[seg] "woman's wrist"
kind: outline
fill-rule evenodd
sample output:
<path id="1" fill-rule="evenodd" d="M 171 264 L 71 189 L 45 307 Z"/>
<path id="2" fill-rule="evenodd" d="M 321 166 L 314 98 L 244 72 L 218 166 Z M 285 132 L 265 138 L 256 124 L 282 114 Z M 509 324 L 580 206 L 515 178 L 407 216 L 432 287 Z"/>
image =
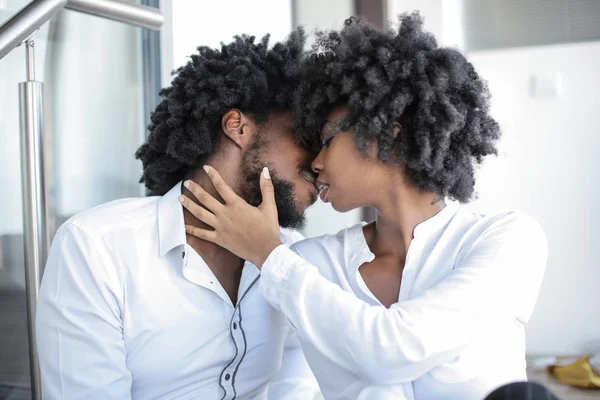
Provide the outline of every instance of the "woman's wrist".
<path id="1" fill-rule="evenodd" d="M 257 268 L 262 269 L 263 264 L 265 263 L 267 259 L 270 255 L 276 248 L 282 244 L 281 240 L 278 238 L 274 238 L 264 242 L 262 246 L 260 251 L 256 254 L 255 260 L 250 260 L 253 264 L 257 266 Z"/>

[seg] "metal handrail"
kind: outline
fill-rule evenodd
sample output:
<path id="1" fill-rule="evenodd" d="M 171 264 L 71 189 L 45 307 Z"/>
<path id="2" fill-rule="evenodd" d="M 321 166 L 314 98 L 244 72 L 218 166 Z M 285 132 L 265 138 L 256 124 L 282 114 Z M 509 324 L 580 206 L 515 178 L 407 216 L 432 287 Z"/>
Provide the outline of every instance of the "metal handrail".
<path id="1" fill-rule="evenodd" d="M 112 1 L 102 0 L 69 0 L 65 8 L 76 11 L 109 19 L 152 30 L 159 30 L 162 26 L 164 22 L 164 17 L 157 8 L 120 1 L 110 0 Z"/>
<path id="2" fill-rule="evenodd" d="M 38 291 L 41 279 L 40 268 L 46 261 L 49 240 L 46 222 L 46 193 L 44 173 L 43 141 L 44 137 L 43 114 L 43 83 L 35 80 L 34 43 L 31 37 L 41 26 L 52 18 L 64 8 L 126 23 L 130 25 L 157 30 L 163 25 L 164 17 L 156 8 L 115 0 L 34 0 L 6 22 L 0 26 L 0 59 L 25 42 L 27 81 L 19 83 L 22 188 L 25 265 L 31 379 L 32 399 L 43 400 L 43 395 L 36 342 L 35 312 L 38 298 Z"/>
<path id="3" fill-rule="evenodd" d="M 0 60 L 9 53 L 16 47 L 20 45 L 37 30 L 41 26 L 61 11 L 67 5 L 67 0 L 37 0 L 30 3 L 11 18 L 0 26 Z"/>
<path id="4" fill-rule="evenodd" d="M 44 24 L 64 8 L 125 23 L 131 25 L 154 30 L 159 30 L 164 22 L 164 18 L 158 9 L 128 2 L 113 0 L 34 0 L 11 18 L 0 26 L 0 60 L 22 43 Z"/>

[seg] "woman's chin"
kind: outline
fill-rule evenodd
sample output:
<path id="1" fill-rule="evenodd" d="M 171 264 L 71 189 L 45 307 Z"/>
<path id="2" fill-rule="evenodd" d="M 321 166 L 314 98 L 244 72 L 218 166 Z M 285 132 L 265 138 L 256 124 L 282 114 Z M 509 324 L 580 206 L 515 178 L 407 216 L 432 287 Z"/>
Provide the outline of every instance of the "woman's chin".
<path id="1" fill-rule="evenodd" d="M 340 199 L 347 199 L 347 197 L 343 194 L 332 192 L 331 188 L 329 187 L 326 192 L 321 194 L 321 200 L 325 203 L 329 203 L 334 210 L 338 212 L 343 213 L 359 208 L 356 205 L 350 204 L 346 201 L 340 201 Z"/>
<path id="2" fill-rule="evenodd" d="M 348 204 L 343 204 L 339 202 L 334 199 L 329 199 L 328 203 L 330 203 L 331 207 L 336 211 L 342 213 L 344 213 L 352 210 L 356 208 L 357 207 L 353 207 L 346 205 Z"/>

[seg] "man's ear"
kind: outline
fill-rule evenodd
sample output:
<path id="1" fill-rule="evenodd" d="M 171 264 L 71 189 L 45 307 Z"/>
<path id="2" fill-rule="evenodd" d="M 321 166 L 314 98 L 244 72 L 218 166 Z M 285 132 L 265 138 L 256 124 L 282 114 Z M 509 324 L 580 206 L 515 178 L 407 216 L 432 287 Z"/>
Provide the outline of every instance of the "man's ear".
<path id="1" fill-rule="evenodd" d="M 237 146 L 242 149 L 244 149 L 252 143 L 257 129 L 255 122 L 238 109 L 230 109 L 222 118 L 222 130 L 226 137 L 227 137 Z"/>

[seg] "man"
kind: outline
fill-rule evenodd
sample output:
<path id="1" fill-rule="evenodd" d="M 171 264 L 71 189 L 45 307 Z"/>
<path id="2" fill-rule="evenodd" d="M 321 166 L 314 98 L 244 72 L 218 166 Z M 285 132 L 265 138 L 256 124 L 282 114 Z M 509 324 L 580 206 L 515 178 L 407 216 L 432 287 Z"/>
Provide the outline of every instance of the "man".
<path id="1" fill-rule="evenodd" d="M 238 194 L 252 204 L 260 204 L 259 174 L 265 165 L 271 172 L 282 227 L 301 228 L 304 210 L 316 200 L 315 176 L 310 169 L 312 143 L 296 144 L 290 103 L 299 78 L 305 35 L 300 29 L 270 49 L 268 35 L 256 44 L 253 37 L 241 36 L 219 50 L 201 46 L 186 65 L 180 68 L 170 87 L 161 91 L 162 101 L 153 114 L 149 137 L 135 155 L 143 162 L 142 179 L 152 197 L 120 200 L 105 204 L 71 218 L 58 231 L 51 248 L 39 296 L 37 315 L 37 338 L 45 399 L 267 399 L 312 399 L 318 389 L 287 319 L 264 301 L 257 291 L 258 269 L 223 248 L 186 235 L 185 226 L 202 224 L 182 208 L 177 198 L 186 191 L 180 182 L 190 178 L 216 196 L 201 166 L 209 164 L 217 168 Z M 289 244 L 301 236 L 282 229 L 282 239 Z"/>

